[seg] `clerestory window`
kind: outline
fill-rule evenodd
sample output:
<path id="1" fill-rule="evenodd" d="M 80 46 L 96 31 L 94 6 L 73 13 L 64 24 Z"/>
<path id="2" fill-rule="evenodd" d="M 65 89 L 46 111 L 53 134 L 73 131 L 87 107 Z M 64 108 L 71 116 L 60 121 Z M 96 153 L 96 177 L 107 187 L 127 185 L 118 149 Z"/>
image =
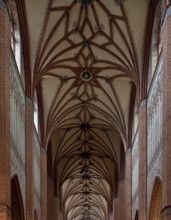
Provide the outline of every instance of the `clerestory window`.
<path id="1" fill-rule="evenodd" d="M 12 2 L 11 19 L 11 47 L 15 58 L 19 73 L 21 74 L 21 39 L 19 23 L 18 15 L 15 1 Z"/>

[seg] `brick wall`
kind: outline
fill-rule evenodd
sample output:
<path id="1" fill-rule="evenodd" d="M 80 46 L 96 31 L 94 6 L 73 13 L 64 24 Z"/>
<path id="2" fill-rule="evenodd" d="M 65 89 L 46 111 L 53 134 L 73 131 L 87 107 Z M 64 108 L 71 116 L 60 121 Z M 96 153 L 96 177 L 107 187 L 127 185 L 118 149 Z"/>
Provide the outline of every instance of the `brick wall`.
<path id="1" fill-rule="evenodd" d="M 147 148 L 147 159 L 148 163 L 147 164 L 148 168 L 147 179 L 147 214 L 148 216 L 152 192 L 155 180 L 157 176 L 161 178 L 162 178 L 162 124 L 162 117 L 163 119 L 162 112 L 163 105 L 162 104 L 163 100 L 162 87 L 162 83 L 161 83 L 163 79 L 162 76 L 162 58 L 163 60 L 162 53 L 157 63 L 157 67 L 148 93 L 147 108 L 148 113 L 147 116 Z"/>
<path id="2" fill-rule="evenodd" d="M 5 220 L 10 219 L 10 214 L 11 216 L 10 209 L 11 204 L 10 197 L 10 134 L 10 125 L 9 98 L 9 75 L 10 69 L 9 71 L 10 62 L 9 64 L 10 48 L 10 36 L 9 21 L 8 16 L 5 9 L 5 6 L 1 0 L 0 2 L 0 101 L 0 156 L 0 210 L 0 218 L 1 220 Z"/>
<path id="3" fill-rule="evenodd" d="M 139 218 L 142 220 L 146 220 L 147 218 L 146 212 L 147 210 L 147 104 L 146 100 L 142 100 L 144 101 L 141 101 L 139 109 L 139 143 L 138 141 L 139 149 L 139 170 L 138 174 L 139 182 L 138 191 L 138 195 L 139 201 L 138 199 L 139 207 Z"/>
<path id="4" fill-rule="evenodd" d="M 171 58 L 170 60 L 171 54 L 171 7 L 169 7 L 164 20 L 162 30 L 162 35 L 163 57 L 163 144 L 162 165 L 163 181 L 162 190 L 162 196 L 163 204 L 162 219 L 171 219 L 171 165 L 171 149 L 170 145 L 171 141 L 171 91 Z"/>
<path id="5" fill-rule="evenodd" d="M 10 130 L 11 162 L 11 178 L 15 175 L 17 175 L 19 181 L 20 189 L 21 187 L 22 198 L 24 209 L 25 210 L 26 209 L 25 194 L 25 96 L 23 87 L 18 70 L 16 65 L 14 56 L 13 55 L 11 51 L 10 61 L 11 59 L 10 66 Z"/>

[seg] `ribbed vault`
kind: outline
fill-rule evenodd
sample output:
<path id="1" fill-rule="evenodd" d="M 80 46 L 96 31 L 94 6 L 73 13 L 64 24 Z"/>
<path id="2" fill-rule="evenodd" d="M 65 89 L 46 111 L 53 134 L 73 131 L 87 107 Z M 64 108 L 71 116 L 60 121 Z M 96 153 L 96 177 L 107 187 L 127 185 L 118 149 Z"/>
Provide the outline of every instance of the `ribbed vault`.
<path id="1" fill-rule="evenodd" d="M 126 149 L 128 143 L 130 118 L 131 113 L 130 106 L 131 104 L 133 87 L 138 88 L 141 59 L 140 55 L 143 47 L 143 42 L 136 48 L 137 43 L 139 39 L 143 40 L 143 30 L 144 26 L 140 27 L 135 23 L 135 33 L 131 31 L 128 15 L 134 26 L 134 22 L 130 5 L 126 3 L 115 5 L 112 0 L 71 0 L 50 0 L 46 6 L 42 5 L 42 10 L 46 8 L 46 14 L 43 20 L 42 28 L 34 26 L 34 22 L 30 16 L 29 25 L 32 56 L 32 68 L 34 71 L 33 83 L 38 93 L 39 104 L 43 118 L 41 122 L 41 129 L 46 145 L 50 141 L 51 147 L 55 193 L 60 199 L 60 209 L 63 213 L 64 219 L 71 220 L 105 220 L 112 211 L 113 198 L 117 195 L 117 182 L 123 165 L 121 160 L 122 156 L 123 148 Z M 140 20 L 140 24 L 145 24 L 145 19 L 147 3 L 142 3 Z M 41 34 L 36 44 L 37 34 L 36 27 L 41 30 Z M 31 15 L 30 5 L 26 2 L 27 8 L 27 14 Z M 38 20 L 34 19 L 36 24 L 41 24 Z M 127 15 L 127 9 L 130 14 Z M 132 0 L 130 4 L 135 2 Z M 34 48 L 37 48 L 36 53 Z"/>

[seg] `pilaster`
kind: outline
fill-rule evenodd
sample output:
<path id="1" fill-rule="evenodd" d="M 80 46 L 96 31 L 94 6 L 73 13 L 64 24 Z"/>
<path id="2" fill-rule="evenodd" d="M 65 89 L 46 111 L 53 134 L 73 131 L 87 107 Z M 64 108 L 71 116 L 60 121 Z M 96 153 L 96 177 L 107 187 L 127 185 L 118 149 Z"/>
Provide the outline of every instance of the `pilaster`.
<path id="1" fill-rule="evenodd" d="M 125 220 L 126 218 L 126 213 L 125 204 L 126 206 L 125 201 L 125 181 L 126 183 L 125 179 L 121 179 L 120 181 L 119 179 L 118 192 L 118 218 L 115 220 Z"/>
<path id="2" fill-rule="evenodd" d="M 126 210 L 126 218 L 127 220 L 131 220 L 132 216 L 132 153 L 131 148 L 127 150 L 125 158 L 125 172 L 126 184 L 125 188 L 126 188 L 125 192 Z"/>
<path id="3" fill-rule="evenodd" d="M 139 107 L 139 185 L 138 189 L 139 201 L 139 219 L 144 220 L 148 219 L 147 218 L 147 100 L 145 99 L 146 100 L 142 100 Z"/>
<path id="4" fill-rule="evenodd" d="M 33 118 L 34 116 L 34 112 L 32 100 L 26 97 L 26 101 L 25 112 L 26 116 L 25 121 L 25 134 L 26 142 L 25 140 L 26 147 L 25 145 L 26 149 L 25 151 L 26 153 L 26 220 L 34 219 L 34 122 Z"/>
<path id="5" fill-rule="evenodd" d="M 118 220 L 118 198 L 115 198 L 114 201 L 114 220 Z"/>
<path id="6" fill-rule="evenodd" d="M 40 164 L 41 176 L 40 175 L 41 183 L 41 220 L 47 220 L 47 152 L 45 148 L 41 148 Z"/>

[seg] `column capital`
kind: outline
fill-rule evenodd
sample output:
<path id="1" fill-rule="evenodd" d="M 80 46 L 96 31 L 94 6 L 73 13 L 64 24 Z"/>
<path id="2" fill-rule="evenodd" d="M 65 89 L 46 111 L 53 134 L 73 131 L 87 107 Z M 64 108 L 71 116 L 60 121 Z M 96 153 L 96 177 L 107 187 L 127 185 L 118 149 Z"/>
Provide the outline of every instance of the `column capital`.
<path id="1" fill-rule="evenodd" d="M 126 156 L 132 154 L 132 147 L 131 147 L 127 149 L 125 154 Z"/>
<path id="2" fill-rule="evenodd" d="M 43 147 L 40 147 L 40 149 L 42 153 L 46 153 L 47 155 L 47 149 Z"/>
<path id="3" fill-rule="evenodd" d="M 140 101 L 138 110 L 140 111 L 141 109 L 142 108 L 146 106 L 147 106 L 147 99 L 144 99 Z"/>
<path id="4" fill-rule="evenodd" d="M 34 108 L 33 100 L 30 98 L 26 96 L 25 99 L 25 103 L 33 107 Z"/>

